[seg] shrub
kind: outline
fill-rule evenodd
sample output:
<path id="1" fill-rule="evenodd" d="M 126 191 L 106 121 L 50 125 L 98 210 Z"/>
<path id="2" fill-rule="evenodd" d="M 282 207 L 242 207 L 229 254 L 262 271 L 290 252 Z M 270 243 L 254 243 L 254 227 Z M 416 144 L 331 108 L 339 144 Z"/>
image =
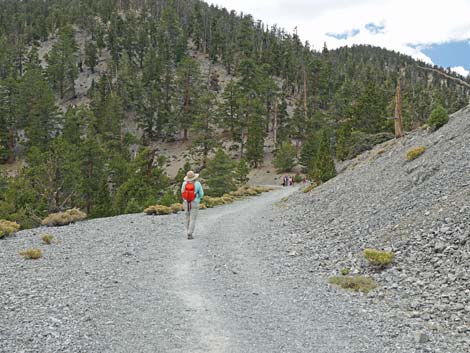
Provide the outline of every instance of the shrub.
<path id="1" fill-rule="evenodd" d="M 446 110 L 443 106 L 439 105 L 437 107 L 432 110 L 427 123 L 433 130 L 437 130 L 448 122 L 449 118 L 448 114 Z"/>
<path id="2" fill-rule="evenodd" d="M 204 197 L 204 202 L 207 207 L 210 208 L 226 204 L 227 203 L 226 200 L 223 199 L 223 197 L 214 197 L 206 196 L 208 197 Z"/>
<path id="3" fill-rule="evenodd" d="M 341 160 L 347 159 L 351 159 L 364 152 L 371 149 L 376 145 L 377 145 L 394 138 L 393 134 L 387 132 L 372 134 L 367 134 L 363 132 L 359 131 L 354 131 L 351 135 L 351 140 L 347 156 L 342 156 Z"/>
<path id="4" fill-rule="evenodd" d="M 406 157 L 408 161 L 411 161 L 415 159 L 425 152 L 426 150 L 427 149 L 423 146 L 419 146 L 411 149 L 407 152 L 407 156 Z"/>
<path id="5" fill-rule="evenodd" d="M 154 205 L 145 209 L 144 212 L 148 215 L 166 215 L 170 214 L 174 212 L 171 207 L 166 206 L 162 205 Z"/>
<path id="6" fill-rule="evenodd" d="M 83 212 L 76 208 L 74 208 L 64 212 L 52 213 L 48 216 L 42 221 L 42 225 L 50 227 L 57 226 L 64 226 L 68 224 L 77 222 L 82 221 L 88 216 Z"/>
<path id="7" fill-rule="evenodd" d="M 139 203 L 135 198 L 131 198 L 127 203 L 125 207 L 124 213 L 126 214 L 139 213 L 142 207 Z"/>
<path id="8" fill-rule="evenodd" d="M 48 245 L 52 243 L 54 237 L 52 235 L 48 234 L 44 234 L 41 239 L 42 239 L 42 240 L 44 244 L 48 244 Z"/>
<path id="9" fill-rule="evenodd" d="M 384 267 L 388 265 L 393 261 L 394 257 L 394 256 L 393 252 L 389 252 L 372 249 L 365 249 L 364 252 L 364 257 L 367 261 L 373 265 L 381 267 Z"/>
<path id="10" fill-rule="evenodd" d="M 340 271 L 341 275 L 345 276 L 349 274 L 350 272 L 350 268 L 344 268 Z"/>
<path id="11" fill-rule="evenodd" d="M 21 256 L 26 259 L 38 259 L 42 257 L 42 253 L 41 249 L 35 248 L 30 248 L 32 249 L 28 249 L 21 252 L 20 253 Z"/>
<path id="12" fill-rule="evenodd" d="M 315 183 L 313 183 L 311 184 L 303 190 L 304 193 L 308 193 L 310 192 L 317 187 L 317 184 Z"/>
<path id="13" fill-rule="evenodd" d="M 66 225 L 80 221 L 84 220 L 87 216 L 86 214 L 78 209 L 74 208 L 66 211 L 65 212 L 53 213 L 49 215 L 42 221 L 42 225 L 51 226 L 61 226 Z"/>
<path id="14" fill-rule="evenodd" d="M 354 276 L 335 276 L 330 278 L 329 283 L 340 287 L 344 289 L 351 290 L 356 292 L 360 292 L 367 293 L 377 287 L 377 284 L 372 278 L 359 275 Z"/>
<path id="15" fill-rule="evenodd" d="M 174 203 L 170 205 L 170 209 L 171 208 L 173 213 L 177 213 L 184 210 L 184 207 L 182 203 Z"/>
<path id="16" fill-rule="evenodd" d="M 0 220 L 0 238 L 12 234 L 16 232 L 20 229 L 20 225 L 18 223 L 5 220 Z"/>

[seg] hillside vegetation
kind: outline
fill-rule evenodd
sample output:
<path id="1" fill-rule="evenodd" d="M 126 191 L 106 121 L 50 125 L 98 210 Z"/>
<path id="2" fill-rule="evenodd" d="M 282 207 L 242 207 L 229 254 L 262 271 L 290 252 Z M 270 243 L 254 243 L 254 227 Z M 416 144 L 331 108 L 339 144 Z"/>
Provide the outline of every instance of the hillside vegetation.
<path id="1" fill-rule="evenodd" d="M 265 164 L 266 145 L 284 162 L 278 170 L 289 170 L 298 162 L 312 178 L 325 180 L 335 175 L 333 158 L 344 160 L 392 137 L 395 88 L 401 68 L 404 72 L 402 80 L 404 130 L 411 130 L 426 122 L 431 111 L 439 105 L 452 112 L 468 104 L 470 89 L 437 72 L 421 69 L 427 66 L 395 52 L 367 46 L 331 50 L 315 48 L 277 26 L 268 26 L 248 15 L 214 7 L 200 1 L 171 1 L 61 0 L 20 2 L 8 0 L 0 2 L 0 158 L 8 167 L 9 175 L 0 175 L 0 218 L 19 222 L 23 228 L 38 225 L 47 214 L 75 207 L 83 209 L 91 218 L 140 211 L 151 205 L 177 203 L 177 183 L 189 168 L 199 169 L 206 180 L 221 178 L 220 171 L 235 184 L 243 184 L 250 169 Z M 159 147 L 171 141 L 189 147 L 172 160 L 164 158 Z M 174 180 L 168 176 L 167 170 L 177 159 L 184 164 Z"/>

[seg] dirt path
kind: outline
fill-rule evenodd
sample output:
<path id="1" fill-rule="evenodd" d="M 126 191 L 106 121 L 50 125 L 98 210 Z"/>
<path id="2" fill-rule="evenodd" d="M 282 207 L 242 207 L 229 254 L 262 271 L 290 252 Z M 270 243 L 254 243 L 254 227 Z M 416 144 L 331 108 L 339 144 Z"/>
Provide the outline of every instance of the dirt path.
<path id="1" fill-rule="evenodd" d="M 19 258 L 18 251 L 26 247 L 35 246 L 44 230 L 34 230 L 22 232 L 1 242 L 0 271 L 3 304 L 0 308 L 0 352 L 186 352 L 190 353 L 227 352 L 253 353 L 294 352 L 387 352 L 382 347 L 389 346 L 391 352 L 396 351 L 395 340 L 383 334 L 385 319 L 351 302 L 348 296 L 342 296 L 305 269 L 297 268 L 291 263 L 287 249 L 278 249 L 276 239 L 272 233 L 273 205 L 295 190 L 290 188 L 280 190 L 218 208 L 201 211 L 194 240 L 190 241 L 184 238 L 182 214 L 160 217 L 129 215 L 85 222 L 67 227 L 47 229 L 60 243 L 44 249 L 44 257 L 37 261 L 25 261 Z"/>

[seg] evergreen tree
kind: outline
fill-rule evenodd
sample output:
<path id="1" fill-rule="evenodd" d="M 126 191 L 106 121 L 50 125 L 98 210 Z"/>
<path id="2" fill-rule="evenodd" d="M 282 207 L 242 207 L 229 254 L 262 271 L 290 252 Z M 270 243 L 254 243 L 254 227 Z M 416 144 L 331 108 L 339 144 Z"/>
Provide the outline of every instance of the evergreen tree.
<path id="1" fill-rule="evenodd" d="M 183 132 L 183 140 L 188 140 L 188 132 L 193 122 L 194 116 L 198 115 L 200 109 L 200 104 L 199 100 L 202 88 L 199 65 L 195 60 L 189 57 L 185 57 L 180 62 L 177 70 L 176 79 L 176 98 L 175 107 L 178 126 Z"/>
<path id="2" fill-rule="evenodd" d="M 330 179 L 336 176 L 336 171 L 334 162 L 332 156 L 330 146 L 328 133 L 324 130 L 321 135 L 321 138 L 319 143 L 318 152 L 314 163 L 309 171 L 309 176 L 314 180 L 318 182 L 325 182 Z"/>
<path id="3" fill-rule="evenodd" d="M 448 114 L 445 108 L 441 105 L 437 105 L 432 111 L 430 115 L 428 120 L 428 124 L 431 128 L 436 129 L 438 129 L 447 123 L 449 119 Z"/>
<path id="4" fill-rule="evenodd" d="M 238 185 L 245 185 L 249 180 L 249 179 L 248 175 L 250 171 L 249 166 L 245 159 L 241 159 L 238 163 L 237 165 L 236 172 L 236 181 Z"/>
<path id="5" fill-rule="evenodd" d="M 202 167 L 205 168 L 207 164 L 209 154 L 213 152 L 216 147 L 220 145 L 217 138 L 215 129 L 217 116 L 215 110 L 216 97 L 212 92 L 208 91 L 200 99 L 200 110 L 198 111 L 192 124 L 192 128 L 195 136 L 192 145 L 192 152 L 196 155 L 196 159 L 200 158 L 202 162 Z"/>
<path id="6" fill-rule="evenodd" d="M 337 134 L 336 157 L 340 160 L 345 160 L 348 158 L 350 150 L 349 146 L 351 142 L 351 127 L 349 121 L 344 121 L 341 125 L 337 133 Z"/>
<path id="7" fill-rule="evenodd" d="M 130 172 L 130 176 L 118 189 L 116 193 L 115 204 L 116 210 L 121 213 L 125 212 L 141 210 L 148 206 L 157 202 L 157 199 L 165 194 L 166 188 L 170 185 L 170 181 L 164 172 L 163 167 L 165 160 L 162 158 L 156 158 L 155 152 L 148 148 L 144 148 L 139 153 L 135 160 L 131 163 Z"/>
<path id="8" fill-rule="evenodd" d="M 93 41 L 89 41 L 86 43 L 85 50 L 85 65 L 87 65 L 93 73 L 95 72 L 95 68 L 98 63 L 98 57 L 97 48 Z"/>
<path id="9" fill-rule="evenodd" d="M 321 136 L 320 132 L 316 132 L 309 135 L 302 147 L 300 155 L 300 164 L 306 168 L 307 170 L 311 169 L 317 157 Z"/>
<path id="10" fill-rule="evenodd" d="M 73 28 L 69 27 L 65 27 L 60 32 L 58 41 L 52 48 L 48 54 L 47 61 L 48 62 L 47 73 L 52 86 L 57 90 L 60 95 L 60 98 L 64 98 L 66 94 L 73 96 L 75 95 L 75 80 L 78 76 L 77 57 L 77 52 L 78 48 L 74 38 Z"/>
<path id="11" fill-rule="evenodd" d="M 276 153 L 273 163 L 279 173 L 286 172 L 290 172 L 295 165 L 296 149 L 289 143 L 285 142 L 280 145 Z"/>
<path id="12" fill-rule="evenodd" d="M 235 164 L 225 152 L 221 149 L 218 149 L 213 158 L 208 161 L 207 167 L 203 172 L 203 176 L 207 181 L 207 194 L 213 196 L 221 196 L 226 193 L 236 190 L 235 171 Z"/>
<path id="13" fill-rule="evenodd" d="M 36 147 L 43 151 L 47 149 L 53 137 L 58 134 L 60 123 L 60 115 L 56 106 L 53 93 L 43 76 L 39 67 L 31 66 L 27 70 L 20 85 L 20 103 L 22 119 L 25 127 L 26 136 L 28 137 L 28 145 Z"/>
<path id="14" fill-rule="evenodd" d="M 0 161 L 5 161 L 9 163 L 12 163 L 14 159 L 14 149 L 16 145 L 17 137 L 17 132 L 20 125 L 20 105 L 19 101 L 20 99 L 19 84 L 14 78 L 10 77 L 0 82 L 0 126 L 2 127 L 0 130 Z"/>

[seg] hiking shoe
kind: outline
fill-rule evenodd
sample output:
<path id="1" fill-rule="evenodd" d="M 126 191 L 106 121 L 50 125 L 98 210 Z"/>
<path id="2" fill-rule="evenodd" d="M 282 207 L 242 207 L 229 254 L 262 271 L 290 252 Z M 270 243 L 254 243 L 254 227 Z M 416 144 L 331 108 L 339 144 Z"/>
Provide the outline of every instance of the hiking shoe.
<path id="1" fill-rule="evenodd" d="M 187 238 L 190 239 L 194 239 L 192 235 L 190 234 L 188 234 Z"/>

